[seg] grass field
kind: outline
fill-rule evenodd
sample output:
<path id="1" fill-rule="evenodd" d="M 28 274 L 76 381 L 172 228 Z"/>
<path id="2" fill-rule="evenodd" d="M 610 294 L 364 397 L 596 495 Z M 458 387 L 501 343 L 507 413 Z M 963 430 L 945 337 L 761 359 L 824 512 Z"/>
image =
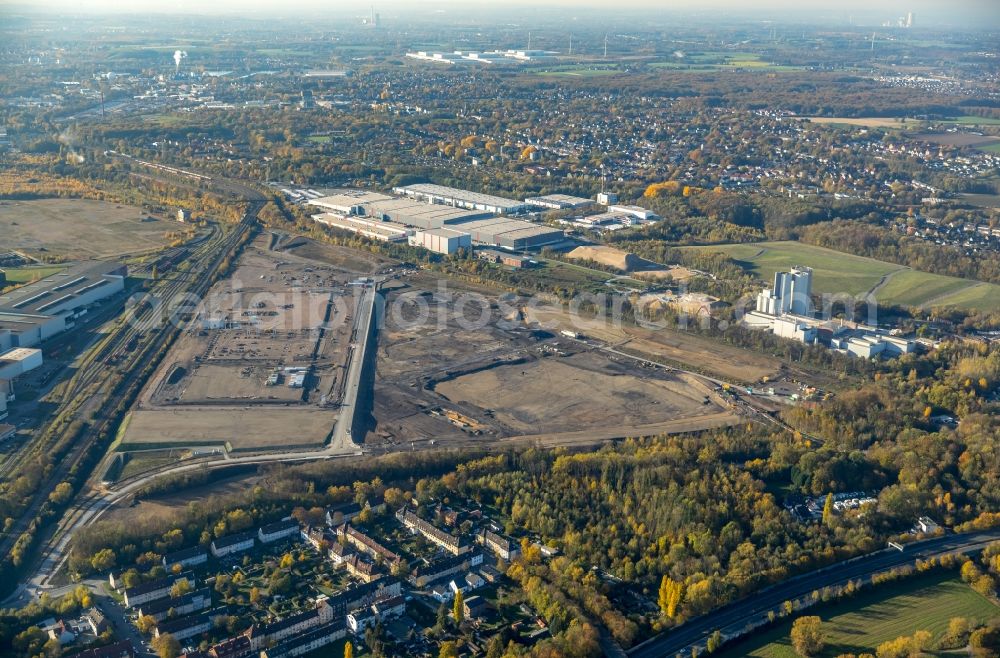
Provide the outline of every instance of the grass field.
<path id="1" fill-rule="evenodd" d="M 28 266 L 26 267 L 13 268 L 5 270 L 6 278 L 8 284 L 17 284 L 28 283 L 40 280 L 61 271 L 66 268 L 59 266 Z"/>
<path id="2" fill-rule="evenodd" d="M 987 145 L 979 148 L 982 150 L 991 152 L 996 153 L 1000 153 L 1000 143 L 994 143 L 996 144 Z"/>
<path id="3" fill-rule="evenodd" d="M 726 245 L 696 248 L 708 251 L 722 251 L 764 280 L 771 281 L 774 273 L 798 265 L 813 267 L 814 272 L 813 289 L 818 292 L 862 294 L 876 286 L 882 277 L 902 268 L 897 265 L 866 258 L 861 258 L 822 248 L 806 245 L 792 241 Z"/>
<path id="4" fill-rule="evenodd" d="M 1000 119 L 994 118 L 987 118 L 969 115 L 964 115 L 956 118 L 943 121 L 943 123 L 953 123 L 959 125 L 986 126 L 1000 126 Z"/>
<path id="5" fill-rule="evenodd" d="M 915 271 L 902 266 L 791 241 L 724 245 L 691 248 L 707 251 L 722 251 L 765 281 L 771 281 L 775 272 L 799 265 L 812 267 L 814 271 L 813 292 L 858 295 L 872 291 L 880 303 L 908 306 L 951 306 L 962 309 L 991 311 L 1000 308 L 1000 286 L 963 279 Z"/>
<path id="6" fill-rule="evenodd" d="M 931 631 L 937 641 L 945 631 L 951 617 L 964 617 L 983 622 L 1000 614 L 1000 608 L 960 581 L 954 573 L 940 573 L 885 586 L 866 592 L 851 600 L 826 606 L 803 614 L 820 616 L 826 637 L 826 648 L 820 657 L 832 658 L 843 653 L 873 653 L 880 643 L 921 630 Z M 739 643 L 717 654 L 718 658 L 736 658 L 747 656 L 758 658 L 798 658 L 789 641 L 791 623 L 783 623 L 768 631 Z M 947 655 L 930 652 L 924 655 Z"/>

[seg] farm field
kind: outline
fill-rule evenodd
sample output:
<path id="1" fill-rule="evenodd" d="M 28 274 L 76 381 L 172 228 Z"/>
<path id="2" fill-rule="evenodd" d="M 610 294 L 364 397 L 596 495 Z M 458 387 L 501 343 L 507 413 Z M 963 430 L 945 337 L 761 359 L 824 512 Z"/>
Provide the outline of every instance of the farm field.
<path id="1" fill-rule="evenodd" d="M 917 122 L 914 120 L 901 120 L 900 118 L 888 117 L 863 117 L 859 118 L 841 117 L 814 117 L 806 117 L 811 123 L 855 126 L 873 128 L 904 128 Z"/>
<path id="2" fill-rule="evenodd" d="M 0 202 L 0 232 L 4 237 L 4 248 L 26 252 L 34 256 L 44 255 L 57 255 L 72 259 L 108 257 L 160 248 L 170 242 L 167 233 L 179 230 L 181 225 L 161 217 L 154 217 L 140 208 L 100 201 L 77 199 L 41 199 L 36 200 Z"/>
<path id="3" fill-rule="evenodd" d="M 687 54 L 683 58 L 676 57 L 667 61 L 652 62 L 648 65 L 653 68 L 672 69 L 682 71 L 707 71 L 739 69 L 771 72 L 792 71 L 803 70 L 800 66 L 776 64 L 762 59 L 760 54 L 745 52 L 723 51 L 717 51 Z"/>
<path id="4" fill-rule="evenodd" d="M 592 66 L 584 64 L 575 65 L 560 67 L 537 72 L 537 75 L 545 77 L 595 77 L 615 75 L 621 73 L 619 70 L 606 68 L 596 68 Z"/>
<path id="5" fill-rule="evenodd" d="M 820 654 L 820 658 L 831 658 L 846 653 L 874 653 L 879 644 L 921 630 L 931 631 L 936 641 L 943 635 L 952 617 L 965 617 L 982 622 L 1000 614 L 1000 608 L 959 580 L 955 574 L 943 573 L 891 585 L 864 593 L 852 600 L 829 605 L 803 614 L 821 616 L 823 630 L 827 635 L 826 649 Z M 769 631 L 739 643 L 717 654 L 719 658 L 736 658 L 746 656 L 757 658 L 798 658 L 789 641 L 791 622 L 781 624 Z M 923 655 L 950 655 L 946 652 L 930 652 Z"/>
<path id="6" fill-rule="evenodd" d="M 908 306 L 952 306 L 963 309 L 990 310 L 1000 308 L 1000 286 L 963 279 L 915 271 L 902 266 L 791 241 L 723 245 L 690 248 L 706 251 L 720 251 L 729 255 L 766 282 L 772 281 L 774 273 L 800 264 L 814 268 L 814 292 L 838 294 L 861 295 L 871 291 L 880 303 Z"/>

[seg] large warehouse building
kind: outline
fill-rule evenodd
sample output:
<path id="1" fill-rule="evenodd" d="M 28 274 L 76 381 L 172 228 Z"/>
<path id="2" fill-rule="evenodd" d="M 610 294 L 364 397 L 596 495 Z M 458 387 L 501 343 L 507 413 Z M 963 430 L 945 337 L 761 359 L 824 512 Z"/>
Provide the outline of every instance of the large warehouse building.
<path id="1" fill-rule="evenodd" d="M 86 307 L 123 291 L 127 269 L 123 264 L 108 262 L 94 262 L 75 266 L 36 282 L 15 289 L 0 297 L 0 350 L 15 347 L 30 347 L 72 326 L 72 320 Z"/>
<path id="2" fill-rule="evenodd" d="M 340 193 L 310 200 L 307 203 L 331 212 L 344 215 L 364 215 L 364 205 L 369 203 L 394 199 L 394 197 L 384 194 L 360 190 L 342 190 Z"/>
<path id="3" fill-rule="evenodd" d="M 407 198 L 393 198 L 366 204 L 365 209 L 367 214 L 380 219 L 425 230 L 443 227 L 449 225 L 475 219 L 485 219 L 493 216 L 492 212 L 470 210 L 423 202 L 415 199 Z"/>
<path id="4" fill-rule="evenodd" d="M 562 241 L 565 237 L 562 230 L 557 229 L 524 221 L 501 218 L 491 218 L 492 219 L 472 220 L 450 225 L 451 228 L 467 232 L 472 236 L 472 241 L 477 244 L 495 246 L 518 250 L 550 244 Z"/>
<path id="5" fill-rule="evenodd" d="M 427 202 L 475 210 L 482 210 L 499 214 L 513 214 L 525 212 L 528 204 L 511 199 L 433 184 L 415 184 L 407 186 L 393 188 L 393 192 L 397 194 L 423 200 Z"/>
<path id="6" fill-rule="evenodd" d="M 419 246 L 434 252 L 448 255 L 456 253 L 459 249 L 464 248 L 471 250 L 472 242 L 470 234 L 465 232 L 448 228 L 434 228 L 423 231 L 418 231 L 410 237 L 410 246 Z"/>
<path id="7" fill-rule="evenodd" d="M 381 240 L 400 240 L 411 234 L 410 230 L 401 232 L 401 226 L 416 230 L 418 235 L 410 235 L 411 244 L 424 247 L 440 253 L 450 254 L 459 248 L 469 246 L 466 241 L 482 245 L 496 246 L 519 250 L 555 243 L 564 239 L 564 233 L 560 230 L 522 220 L 496 216 L 495 211 L 486 208 L 498 208 L 504 203 L 518 204 L 509 200 L 433 185 L 396 188 L 399 193 L 406 189 L 415 192 L 410 197 L 398 198 L 379 193 L 347 190 L 335 195 L 311 200 L 309 204 L 331 211 L 312 217 L 318 222 Z M 429 188 L 465 194 L 470 205 L 446 205 L 437 197 L 432 201 L 422 194 Z M 457 237 L 455 233 L 467 234 L 465 238 Z M 469 209 L 476 204 L 484 207 Z M 443 243 L 440 236 L 447 236 Z M 474 204 L 471 197 L 478 199 Z"/>

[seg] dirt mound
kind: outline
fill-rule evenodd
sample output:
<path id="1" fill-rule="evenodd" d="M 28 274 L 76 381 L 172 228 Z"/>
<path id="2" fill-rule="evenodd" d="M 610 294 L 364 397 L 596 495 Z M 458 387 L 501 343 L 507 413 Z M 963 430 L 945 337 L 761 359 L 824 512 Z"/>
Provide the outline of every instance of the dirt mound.
<path id="1" fill-rule="evenodd" d="M 627 272 L 655 267 L 656 265 L 630 253 L 609 246 L 580 246 L 567 254 L 567 259 L 591 261 Z"/>
<path id="2" fill-rule="evenodd" d="M 639 272 L 634 275 L 634 278 L 651 281 L 659 281 L 668 278 L 668 277 L 674 281 L 684 281 L 694 276 L 693 272 L 686 268 L 678 266 L 673 266 L 666 269 L 658 269 Z"/>

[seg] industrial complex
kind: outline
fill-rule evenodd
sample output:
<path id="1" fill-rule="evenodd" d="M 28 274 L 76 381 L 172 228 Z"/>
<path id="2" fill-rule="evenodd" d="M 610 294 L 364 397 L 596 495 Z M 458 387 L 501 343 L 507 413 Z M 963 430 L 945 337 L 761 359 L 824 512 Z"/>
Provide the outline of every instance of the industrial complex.
<path id="1" fill-rule="evenodd" d="M 394 188 L 395 196 L 359 190 L 343 190 L 333 195 L 312 199 L 306 203 L 326 211 L 313 216 L 314 220 L 325 225 L 359 234 L 371 239 L 392 242 L 404 242 L 444 254 L 451 254 L 463 247 L 470 248 L 474 245 L 500 247 L 512 250 L 522 250 L 560 242 L 565 239 L 563 231 L 521 219 L 496 216 L 524 213 L 528 208 L 528 203 L 436 185 L 427 184 Z"/>
<path id="2" fill-rule="evenodd" d="M 112 262 L 96 262 L 74 266 L 34 283 L 20 287 L 0 296 L 0 350 L 6 350 L 12 347 L 30 347 L 73 326 L 73 321 L 85 313 L 88 306 L 124 290 L 124 280 L 128 270 L 124 265 Z"/>
<path id="3" fill-rule="evenodd" d="M 453 65 L 458 64 L 482 64 L 489 65 L 503 63 L 522 63 L 548 59 L 559 53 L 551 51 L 522 49 L 518 50 L 511 50 L 482 52 L 457 50 L 449 53 L 432 51 L 419 51 L 406 53 L 406 57 L 413 59 L 441 64 Z"/>
<path id="4" fill-rule="evenodd" d="M 813 270 L 807 267 L 792 267 L 789 272 L 775 272 L 773 288 L 765 288 L 757 297 L 755 310 L 744 315 L 744 323 L 749 327 L 770 330 L 774 335 L 812 345 L 822 345 L 841 352 L 863 358 L 872 358 L 880 355 L 890 357 L 915 352 L 916 341 L 896 336 L 881 329 L 843 320 L 820 320 L 815 318 L 811 295 Z"/>
<path id="5" fill-rule="evenodd" d="M 114 262 L 91 262 L 74 266 L 45 278 L 10 291 L 0 297 L 0 420 L 6 418 L 8 403 L 14 400 L 14 379 L 42 365 L 42 352 L 34 346 L 74 326 L 76 320 L 85 314 L 90 306 L 123 291 L 127 271 L 125 266 Z"/>

